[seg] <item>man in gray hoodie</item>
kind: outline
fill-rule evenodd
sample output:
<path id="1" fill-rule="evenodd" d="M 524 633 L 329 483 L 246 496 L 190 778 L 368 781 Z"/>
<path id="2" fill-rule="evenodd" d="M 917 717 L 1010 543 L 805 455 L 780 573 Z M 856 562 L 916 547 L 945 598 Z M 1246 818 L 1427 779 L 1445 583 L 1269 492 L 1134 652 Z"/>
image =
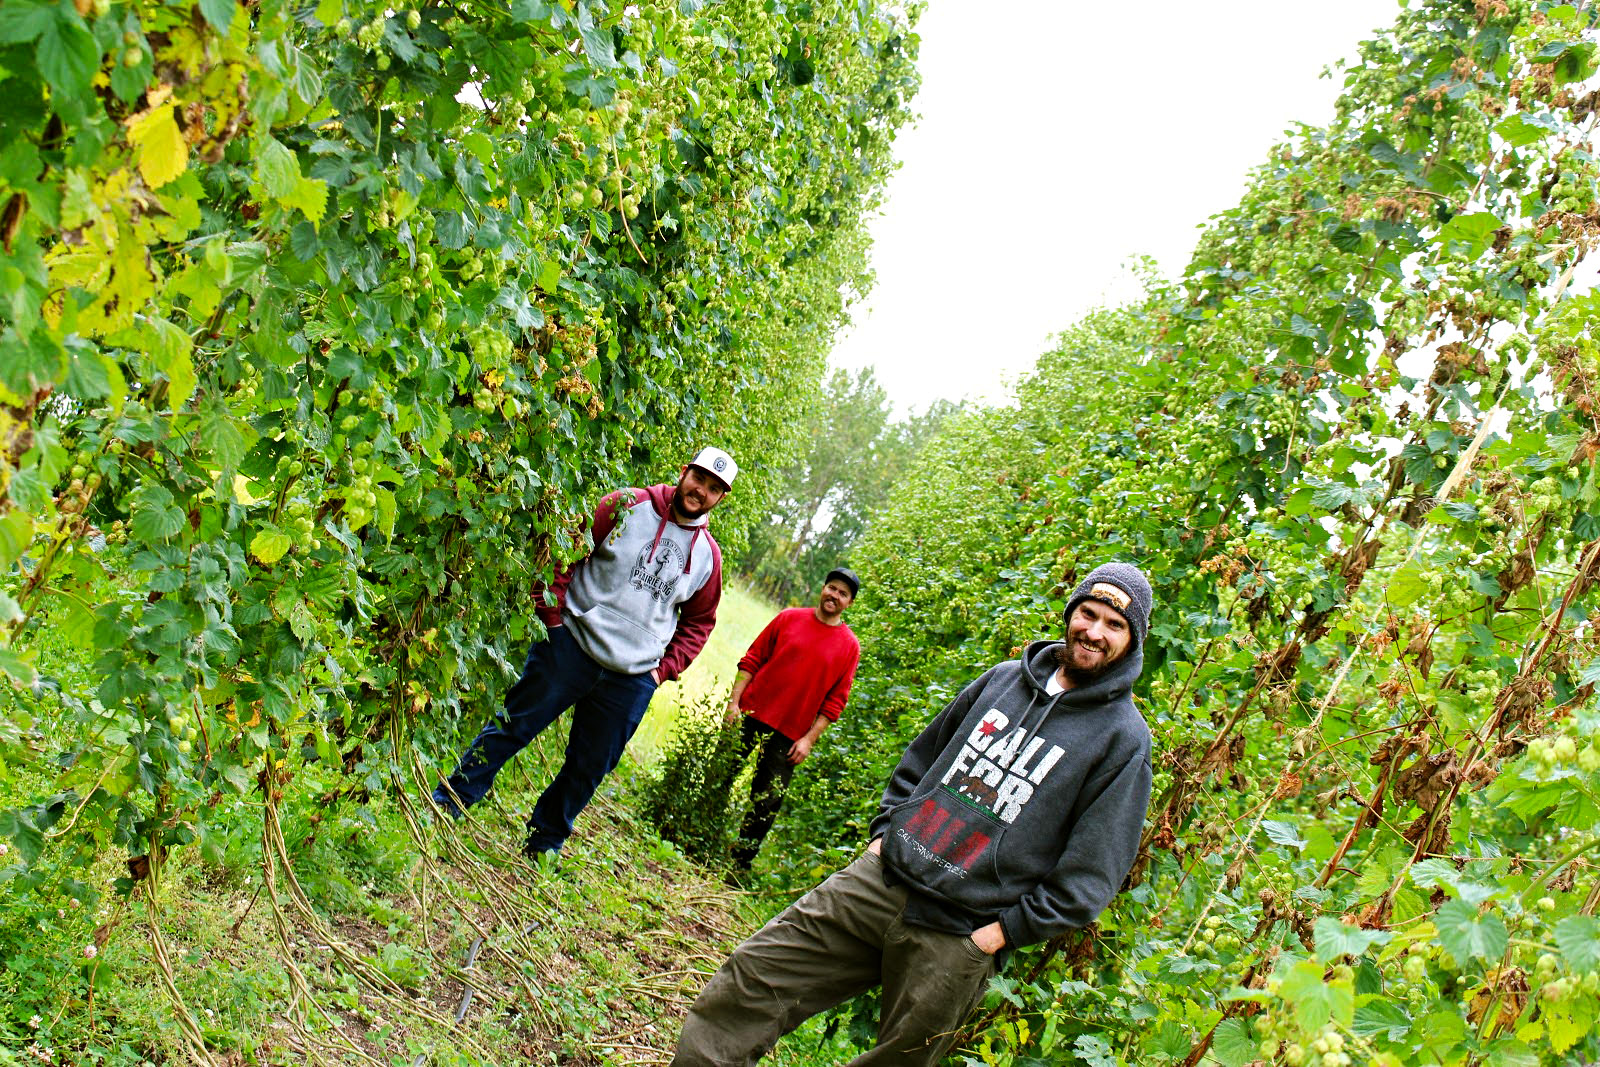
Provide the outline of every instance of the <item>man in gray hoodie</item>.
<path id="1" fill-rule="evenodd" d="M 701 650 L 715 623 L 721 588 L 721 551 L 709 532 L 708 515 L 729 490 L 738 470 L 731 456 L 720 448 L 704 448 L 682 468 L 677 484 L 618 490 L 601 499 L 589 528 L 594 547 L 586 557 L 559 571 L 548 589 L 535 592 L 548 636 L 531 647 L 520 679 L 506 694 L 504 710 L 484 726 L 461 759 L 454 773 L 434 791 L 433 800 L 453 816 L 485 796 L 501 767 L 571 706 L 573 714 L 563 765 L 539 799 L 529 819 L 524 850 L 530 857 L 559 850 L 603 777 L 615 768 L 659 684 L 676 679 Z"/>
<path id="2" fill-rule="evenodd" d="M 1097 568 L 1076 587 L 1065 611 L 1065 641 L 1030 645 L 1019 659 L 995 666 L 965 688 L 907 748 L 884 793 L 868 847 L 854 862 L 805 895 L 740 946 L 704 988 L 690 1010 L 673 1063 L 679 1067 L 753 1065 L 782 1036 L 808 1018 L 880 983 L 883 988 L 878 1045 L 851 1064 L 936 1064 L 997 969 L 997 956 L 1091 923 L 1119 889 L 1135 857 L 1151 791 L 1150 734 L 1129 693 L 1141 670 L 1152 602 L 1150 584 L 1135 566 L 1114 562 Z"/>

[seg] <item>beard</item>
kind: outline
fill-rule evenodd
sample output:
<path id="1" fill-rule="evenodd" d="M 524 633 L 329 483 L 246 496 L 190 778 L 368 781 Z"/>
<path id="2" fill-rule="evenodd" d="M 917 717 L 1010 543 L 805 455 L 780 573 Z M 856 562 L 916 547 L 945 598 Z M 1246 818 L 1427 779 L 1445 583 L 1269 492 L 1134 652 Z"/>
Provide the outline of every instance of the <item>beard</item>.
<path id="1" fill-rule="evenodd" d="M 682 485 L 680 484 L 674 488 L 672 508 L 679 514 L 690 520 L 698 519 L 710 510 L 708 506 L 691 507 L 685 498 Z"/>
<path id="2" fill-rule="evenodd" d="M 1121 659 L 1121 655 L 1108 659 L 1102 658 L 1097 665 L 1090 667 L 1079 665 L 1075 658 L 1075 646 L 1070 638 L 1054 649 L 1054 659 L 1057 666 L 1068 679 L 1076 686 L 1081 686 L 1101 677 Z"/>

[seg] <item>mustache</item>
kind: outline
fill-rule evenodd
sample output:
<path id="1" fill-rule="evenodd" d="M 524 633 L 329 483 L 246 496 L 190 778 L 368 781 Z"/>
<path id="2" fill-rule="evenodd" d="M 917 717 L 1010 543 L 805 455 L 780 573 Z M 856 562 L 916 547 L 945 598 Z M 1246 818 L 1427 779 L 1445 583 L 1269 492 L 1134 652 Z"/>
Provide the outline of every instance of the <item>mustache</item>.
<path id="1" fill-rule="evenodd" d="M 1053 654 L 1056 665 L 1066 667 L 1070 670 L 1074 669 L 1073 662 L 1074 649 L 1079 646 L 1076 640 L 1069 638 L 1056 646 Z M 1106 655 L 1109 661 L 1110 651 L 1109 645 L 1096 645 L 1091 643 L 1089 647 Z M 1109 662 L 1103 666 L 1110 666 Z"/>
<path id="2" fill-rule="evenodd" d="M 674 505 L 678 513 L 688 520 L 697 520 L 706 514 L 710 509 L 705 504 L 692 505 L 686 500 L 679 498 Z"/>

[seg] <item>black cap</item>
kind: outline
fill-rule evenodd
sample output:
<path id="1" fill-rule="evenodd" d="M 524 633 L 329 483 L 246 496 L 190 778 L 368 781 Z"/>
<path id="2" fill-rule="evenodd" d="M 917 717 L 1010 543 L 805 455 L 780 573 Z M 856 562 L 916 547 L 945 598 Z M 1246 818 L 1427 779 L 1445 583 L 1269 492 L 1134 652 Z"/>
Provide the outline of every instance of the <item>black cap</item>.
<path id="1" fill-rule="evenodd" d="M 839 567 L 833 569 L 825 576 L 824 583 L 837 578 L 849 586 L 853 598 L 859 593 L 860 581 L 856 573 L 847 568 Z"/>

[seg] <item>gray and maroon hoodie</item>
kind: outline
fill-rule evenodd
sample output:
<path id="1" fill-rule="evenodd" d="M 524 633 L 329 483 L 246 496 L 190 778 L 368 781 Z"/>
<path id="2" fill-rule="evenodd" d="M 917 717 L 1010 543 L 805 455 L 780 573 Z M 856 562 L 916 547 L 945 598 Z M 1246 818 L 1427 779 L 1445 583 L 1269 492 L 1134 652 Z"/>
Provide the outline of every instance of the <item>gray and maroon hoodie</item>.
<path id="1" fill-rule="evenodd" d="M 600 500 L 591 527 L 594 546 L 589 556 L 558 573 L 549 588 L 558 602 L 553 606 L 541 604 L 536 611 L 546 626 L 566 625 L 577 644 L 595 662 L 618 673 L 641 674 L 659 667 L 661 682 L 676 679 L 703 647 L 714 626 L 721 588 L 721 551 L 710 534 L 705 516 L 685 525 L 675 522 L 670 511 L 675 486 L 665 484 L 615 491 Z"/>
<path id="2" fill-rule="evenodd" d="M 1092 922 L 1115 895 L 1135 858 L 1149 800 L 1152 776 L 1149 729 L 1131 701 L 1130 688 L 1142 669 L 1142 649 L 1136 645 L 1100 679 L 1052 696 L 1046 692 L 1059 642 L 1028 645 L 1020 659 L 996 665 L 963 690 L 906 750 L 886 789 L 870 833 L 883 838 L 881 855 L 888 871 L 912 889 L 904 916 L 909 923 L 964 934 L 995 920 L 1002 924 L 1008 948 L 1030 945 Z"/>

